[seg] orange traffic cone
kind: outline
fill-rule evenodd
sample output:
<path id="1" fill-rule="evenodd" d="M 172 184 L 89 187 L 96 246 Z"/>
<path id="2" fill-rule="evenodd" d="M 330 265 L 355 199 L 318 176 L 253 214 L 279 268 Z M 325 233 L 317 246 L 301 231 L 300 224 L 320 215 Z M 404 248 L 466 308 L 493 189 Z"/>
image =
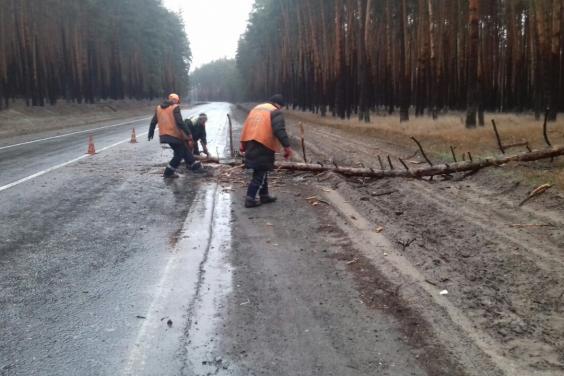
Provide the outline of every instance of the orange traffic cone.
<path id="1" fill-rule="evenodd" d="M 135 128 L 133 128 L 132 131 L 130 143 L 135 144 L 133 143 L 137 143 L 136 136 Z"/>
<path id="2" fill-rule="evenodd" d="M 93 136 L 91 135 L 89 135 L 89 139 L 88 148 L 87 154 L 92 155 L 96 154 L 96 152 L 93 140 Z"/>

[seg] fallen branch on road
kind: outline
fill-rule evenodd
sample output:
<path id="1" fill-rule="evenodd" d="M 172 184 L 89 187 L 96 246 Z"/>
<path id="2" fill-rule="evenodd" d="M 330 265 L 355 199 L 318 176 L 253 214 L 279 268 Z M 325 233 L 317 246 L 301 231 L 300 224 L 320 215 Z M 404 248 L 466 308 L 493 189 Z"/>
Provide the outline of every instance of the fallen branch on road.
<path id="1" fill-rule="evenodd" d="M 550 159 L 564 155 L 564 146 L 560 146 L 541 150 L 521 153 L 510 156 L 490 157 L 479 160 L 472 160 L 446 164 L 435 165 L 416 169 L 400 170 L 376 170 L 369 168 L 346 167 L 344 166 L 289 162 L 276 162 L 275 166 L 277 170 L 307 171 L 316 173 L 320 173 L 329 171 L 348 176 L 355 176 L 375 178 L 415 178 L 430 177 L 465 172 L 475 172 L 481 169 L 494 166 L 500 166 L 512 162 L 528 162 L 545 159 Z M 205 163 L 220 163 L 225 165 L 236 166 L 242 164 L 238 161 L 219 162 L 220 160 L 214 157 L 201 160 Z"/>
<path id="2" fill-rule="evenodd" d="M 543 223 L 539 224 L 510 224 L 509 227 L 516 228 L 531 228 L 550 227 L 556 227 L 554 224 L 548 223 L 545 224 Z"/>
<path id="3" fill-rule="evenodd" d="M 390 191 L 380 192 L 374 192 L 370 195 L 373 197 L 379 197 L 389 195 L 399 191 L 395 190 L 388 190 Z"/>
<path id="4" fill-rule="evenodd" d="M 457 173 L 462 172 L 473 172 L 487 167 L 498 166 L 511 162 L 527 162 L 552 158 L 559 156 L 564 155 L 564 146 L 537 151 L 527 152 L 509 156 L 495 157 L 491 157 L 476 161 L 469 161 L 429 166 L 417 169 L 401 170 L 376 170 L 369 168 L 359 168 L 339 166 L 328 166 L 312 164 L 285 162 L 276 162 L 276 168 L 281 169 L 299 171 L 321 172 L 330 171 L 348 176 L 358 176 L 376 178 L 416 178 L 427 177 Z"/>
<path id="5" fill-rule="evenodd" d="M 520 206 L 522 206 L 531 199 L 535 197 L 540 195 L 545 192 L 553 186 L 550 184 L 544 184 L 536 188 L 530 193 L 528 197 L 523 200 L 519 205 Z"/>

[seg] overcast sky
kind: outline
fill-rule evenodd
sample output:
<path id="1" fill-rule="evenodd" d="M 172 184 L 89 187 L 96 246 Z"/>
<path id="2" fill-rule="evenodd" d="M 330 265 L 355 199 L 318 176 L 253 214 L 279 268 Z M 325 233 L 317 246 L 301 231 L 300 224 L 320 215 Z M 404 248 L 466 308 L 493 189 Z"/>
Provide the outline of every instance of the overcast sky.
<path id="1" fill-rule="evenodd" d="M 211 61 L 226 57 L 231 58 L 235 57 L 239 37 L 245 30 L 249 13 L 255 0 L 163 0 L 164 4 L 173 11 L 182 10 L 193 57 L 191 70 Z"/>

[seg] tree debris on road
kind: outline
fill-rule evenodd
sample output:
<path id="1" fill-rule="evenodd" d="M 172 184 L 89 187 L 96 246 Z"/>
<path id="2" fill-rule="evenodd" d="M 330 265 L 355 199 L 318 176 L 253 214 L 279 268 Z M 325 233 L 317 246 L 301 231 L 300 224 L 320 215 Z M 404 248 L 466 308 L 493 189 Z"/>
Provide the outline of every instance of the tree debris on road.
<path id="1" fill-rule="evenodd" d="M 461 172 L 474 173 L 484 168 L 496 166 L 501 166 L 511 162 L 530 162 L 545 159 L 552 159 L 556 157 L 564 155 L 564 146 L 560 146 L 529 152 L 529 151 L 509 156 L 504 155 L 499 157 L 489 157 L 475 161 L 471 158 L 467 161 L 457 162 L 450 164 L 447 163 L 415 169 L 410 169 L 400 170 L 396 169 L 384 170 L 374 170 L 373 168 L 351 167 L 340 166 L 335 164 L 331 165 L 291 162 L 276 162 L 275 165 L 278 170 L 307 171 L 317 173 L 328 172 L 328 171 L 348 176 L 355 176 L 373 178 L 379 179 L 384 178 L 415 178 L 430 177 L 444 175 L 448 175 Z M 219 163 L 235 167 L 240 166 L 240 162 L 236 161 L 221 161 L 217 158 L 208 158 L 203 162 L 212 163 Z M 549 187 L 535 194 L 536 195 L 543 193 Z"/>
<path id="2" fill-rule="evenodd" d="M 518 206 L 522 206 L 527 202 L 533 198 L 538 196 L 542 194 L 552 187 L 552 185 L 547 183 L 537 187 L 533 190 L 531 192 L 528 197 L 523 200 Z"/>

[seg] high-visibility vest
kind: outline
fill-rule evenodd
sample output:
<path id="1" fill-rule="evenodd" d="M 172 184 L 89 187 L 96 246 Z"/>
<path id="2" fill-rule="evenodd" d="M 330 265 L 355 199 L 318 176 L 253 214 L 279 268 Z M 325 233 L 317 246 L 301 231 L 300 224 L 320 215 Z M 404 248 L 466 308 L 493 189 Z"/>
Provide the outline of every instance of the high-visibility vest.
<path id="1" fill-rule="evenodd" d="M 244 124 L 241 136 L 241 142 L 256 141 L 275 152 L 279 151 L 281 147 L 277 138 L 275 137 L 272 126 L 271 113 L 279 108 L 269 103 L 265 103 L 257 106 L 250 112 Z"/>
<path id="2" fill-rule="evenodd" d="M 166 108 L 163 108 L 159 105 L 156 110 L 157 118 L 159 129 L 159 136 L 171 136 L 177 138 L 181 140 L 183 139 L 182 131 L 178 127 L 174 115 L 174 110 L 178 107 L 177 103 Z"/>

